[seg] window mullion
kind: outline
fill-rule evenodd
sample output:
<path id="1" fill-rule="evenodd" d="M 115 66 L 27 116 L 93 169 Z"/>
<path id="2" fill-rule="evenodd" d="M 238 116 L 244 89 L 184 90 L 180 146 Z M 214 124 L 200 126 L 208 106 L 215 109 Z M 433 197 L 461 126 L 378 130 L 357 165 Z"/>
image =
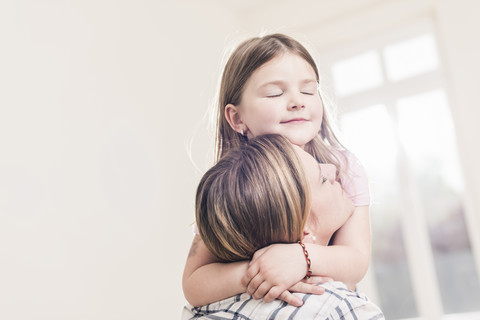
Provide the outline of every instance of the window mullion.
<path id="1" fill-rule="evenodd" d="M 437 279 L 435 265 L 429 237 L 427 225 L 420 195 L 408 157 L 399 137 L 398 128 L 398 121 L 396 111 L 396 106 L 392 103 L 388 103 L 387 108 L 389 113 L 392 117 L 395 128 L 397 147 L 397 171 L 401 202 L 403 206 L 400 220 L 402 225 L 404 244 L 406 250 L 409 268 L 410 272 L 412 276 L 415 298 L 420 316 L 425 319 L 439 319 L 443 314 L 442 302 L 439 292 L 439 285 Z"/>

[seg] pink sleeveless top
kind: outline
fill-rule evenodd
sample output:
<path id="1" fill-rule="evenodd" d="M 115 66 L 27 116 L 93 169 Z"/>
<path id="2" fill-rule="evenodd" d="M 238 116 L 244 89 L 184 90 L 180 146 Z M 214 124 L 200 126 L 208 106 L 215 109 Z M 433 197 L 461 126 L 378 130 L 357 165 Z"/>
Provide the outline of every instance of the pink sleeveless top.
<path id="1" fill-rule="evenodd" d="M 342 169 L 345 171 L 341 179 L 343 189 L 347 194 L 347 196 L 351 199 L 355 206 L 364 206 L 370 204 L 370 199 L 369 184 L 366 172 L 356 156 L 352 152 L 344 150 L 346 151 L 341 151 L 342 156 L 339 157 L 342 162 Z"/>

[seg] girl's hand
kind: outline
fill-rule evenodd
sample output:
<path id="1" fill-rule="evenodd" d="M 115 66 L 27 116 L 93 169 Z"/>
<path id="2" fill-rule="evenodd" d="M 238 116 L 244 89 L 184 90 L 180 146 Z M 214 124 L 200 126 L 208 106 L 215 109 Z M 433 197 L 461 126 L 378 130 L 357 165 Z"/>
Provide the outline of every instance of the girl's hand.
<path id="1" fill-rule="evenodd" d="M 328 282 L 334 281 L 332 278 L 324 276 L 312 276 L 308 279 L 306 279 L 302 280 L 302 282 L 315 285 L 322 284 Z"/>
<path id="2" fill-rule="evenodd" d="M 242 284 L 247 287 L 247 292 L 255 299 L 263 298 L 264 302 L 270 302 L 277 298 L 288 289 L 300 281 L 305 277 L 307 270 L 307 266 L 301 246 L 295 243 L 290 244 L 274 244 L 259 250 L 255 253 L 250 263 L 245 276 L 242 280 Z"/>
<path id="3" fill-rule="evenodd" d="M 315 276 L 307 280 L 303 280 L 295 284 L 287 290 L 286 290 L 277 298 L 284 301 L 291 305 L 296 307 L 300 307 L 303 303 L 302 299 L 292 294 L 292 292 L 296 292 L 300 293 L 321 295 L 325 292 L 325 288 L 317 285 L 323 283 L 333 280 L 331 278 L 325 277 Z"/>

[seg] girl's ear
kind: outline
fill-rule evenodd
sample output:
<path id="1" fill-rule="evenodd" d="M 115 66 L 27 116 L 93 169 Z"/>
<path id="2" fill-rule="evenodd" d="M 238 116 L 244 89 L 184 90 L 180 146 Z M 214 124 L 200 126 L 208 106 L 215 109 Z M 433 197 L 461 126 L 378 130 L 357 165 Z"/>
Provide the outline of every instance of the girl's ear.
<path id="1" fill-rule="evenodd" d="M 247 130 L 246 126 L 243 122 L 236 106 L 232 104 L 228 104 L 225 108 L 225 117 L 227 121 L 233 130 L 243 135 Z"/>

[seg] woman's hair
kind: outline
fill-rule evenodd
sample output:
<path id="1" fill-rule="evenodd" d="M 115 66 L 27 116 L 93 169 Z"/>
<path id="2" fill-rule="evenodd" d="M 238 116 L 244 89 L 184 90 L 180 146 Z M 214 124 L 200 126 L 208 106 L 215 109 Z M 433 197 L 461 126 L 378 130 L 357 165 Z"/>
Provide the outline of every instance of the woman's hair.
<path id="1" fill-rule="evenodd" d="M 196 219 L 200 235 L 208 249 L 221 261 L 234 261 L 250 259 L 257 250 L 273 243 L 289 243 L 301 240 L 310 209 L 310 189 L 303 170 L 303 166 L 290 142 L 282 136 L 273 134 L 256 137 L 230 151 L 205 173 L 200 182 L 196 194 Z"/>
<path id="2" fill-rule="evenodd" d="M 317 83 L 319 83 L 319 73 L 315 62 L 313 58 L 304 46 L 292 38 L 282 34 L 271 34 L 261 37 L 255 37 L 245 41 L 239 45 L 229 58 L 224 68 L 220 84 L 218 106 L 216 142 L 216 157 L 217 161 L 227 154 L 230 149 L 235 148 L 247 141 L 246 137 L 233 130 L 225 118 L 225 108 L 228 104 L 239 105 L 241 100 L 246 82 L 257 69 L 270 60 L 284 53 L 296 54 L 305 60 L 315 72 Z M 338 154 L 335 149 L 343 148 L 335 134 L 329 121 L 327 107 L 323 107 L 323 119 L 319 133 L 314 139 L 305 145 L 305 150 L 322 163 L 331 163 L 337 166 L 337 178 L 341 168 Z"/>

